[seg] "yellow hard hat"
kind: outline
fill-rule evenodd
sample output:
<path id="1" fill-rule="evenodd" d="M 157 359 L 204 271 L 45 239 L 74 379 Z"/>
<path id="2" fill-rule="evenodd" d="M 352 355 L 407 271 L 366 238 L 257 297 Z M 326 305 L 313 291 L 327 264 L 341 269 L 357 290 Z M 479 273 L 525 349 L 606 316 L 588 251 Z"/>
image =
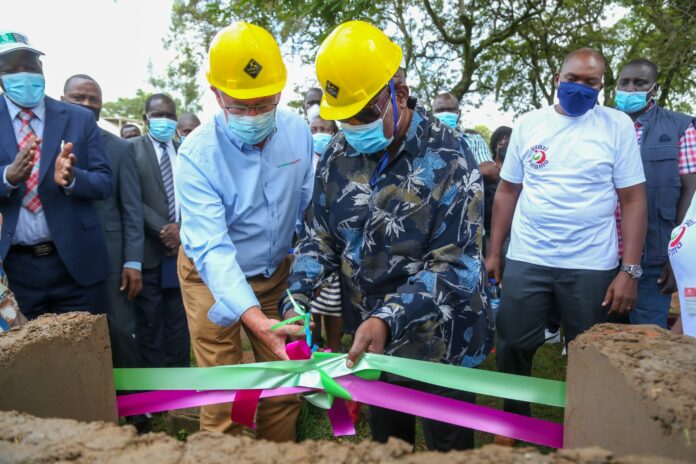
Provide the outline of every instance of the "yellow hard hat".
<path id="1" fill-rule="evenodd" d="M 333 30 L 320 46 L 316 61 L 316 71 L 318 80 L 324 91 L 320 107 L 320 114 L 322 118 L 330 120 L 341 120 L 350 118 L 359 112 L 389 81 L 399 68 L 403 55 L 401 47 L 394 43 L 380 30 L 367 22 L 359 21 L 350 21 L 340 25 Z"/>
<path id="2" fill-rule="evenodd" d="M 209 83 L 231 97 L 239 99 L 248 99 L 259 98 L 279 93 L 285 86 L 287 78 L 287 73 L 278 45 L 270 33 L 261 27 L 244 22 L 236 22 L 219 31 L 211 42 L 209 50 L 209 65 L 206 76 Z"/>

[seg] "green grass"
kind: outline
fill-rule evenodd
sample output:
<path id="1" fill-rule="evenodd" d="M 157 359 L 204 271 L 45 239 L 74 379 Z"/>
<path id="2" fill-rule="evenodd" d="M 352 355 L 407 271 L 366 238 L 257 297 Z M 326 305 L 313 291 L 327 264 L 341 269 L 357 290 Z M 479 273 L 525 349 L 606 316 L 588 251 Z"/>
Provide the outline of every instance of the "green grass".
<path id="1" fill-rule="evenodd" d="M 329 420 L 325 411 L 304 401 L 297 423 L 297 437 L 298 441 L 310 439 L 315 440 L 331 439 L 338 441 L 358 441 L 371 438 L 367 416 L 367 406 L 363 405 L 361 412 L 361 418 L 356 427 L 356 435 L 351 437 L 334 438 Z M 534 360 L 533 377 L 564 381 L 566 373 L 566 357 L 561 356 L 562 344 L 544 345 L 538 350 Z M 563 408 L 532 404 L 532 413 L 534 417 L 559 423 L 563 421 Z M 170 430 L 166 414 L 158 414 L 153 416 L 152 429 L 156 432 L 164 432 L 180 440 L 185 440 L 189 433 L 184 430 Z M 503 399 L 481 395 L 477 395 L 477 404 L 502 410 Z M 492 442 L 494 437 L 490 434 L 476 431 L 476 448 Z M 416 435 L 416 449 L 421 450 L 426 449 L 421 428 L 420 421 L 418 421 Z M 495 355 L 493 352 L 479 368 L 487 370 L 495 370 Z M 245 350 L 252 349 L 246 339 L 243 343 Z M 543 452 L 549 452 L 549 448 L 537 446 Z M 526 443 L 521 443 L 517 446 L 530 446 Z M 196 365 L 192 354 L 192 366 Z M 343 343 L 349 343 L 347 336 Z"/>

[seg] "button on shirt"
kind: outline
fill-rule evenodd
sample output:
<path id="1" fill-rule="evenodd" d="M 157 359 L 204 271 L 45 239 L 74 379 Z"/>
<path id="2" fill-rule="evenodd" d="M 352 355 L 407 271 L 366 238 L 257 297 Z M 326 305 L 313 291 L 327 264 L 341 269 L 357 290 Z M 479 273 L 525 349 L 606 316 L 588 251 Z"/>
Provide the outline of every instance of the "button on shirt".
<path id="1" fill-rule="evenodd" d="M 236 322 L 247 309 L 260 303 L 245 278 L 260 275 L 270 277 L 287 254 L 298 219 L 303 213 L 311 197 L 313 180 L 312 169 L 312 137 L 305 121 L 289 111 L 277 109 L 276 128 L 266 140 L 262 148 L 242 143 L 229 133 L 225 115 L 222 111 L 191 134 L 180 148 L 177 160 L 177 196 L 181 209 L 181 239 L 185 254 L 193 260 L 200 275 L 211 291 L 216 301 L 208 314 L 209 319 L 218 325 L 227 326 Z"/>
<path id="2" fill-rule="evenodd" d="M 176 189 L 177 176 L 174 168 L 177 155 L 177 153 L 172 141 L 170 141 L 165 143 L 167 147 L 167 152 L 172 168 L 172 174 L 174 186 Z M 163 154 L 163 150 L 161 146 L 162 142 L 158 141 L 151 136 L 148 137 L 152 143 L 157 157 L 157 161 L 158 165 L 161 165 L 162 158 Z M 178 199 L 178 195 L 174 194 L 175 202 L 175 208 L 176 222 L 179 222 L 180 218 L 180 208 Z"/>
<path id="3" fill-rule="evenodd" d="M 303 303 L 308 303 L 315 289 L 334 272 L 339 272 L 348 290 L 344 293 L 343 313 L 347 324 L 373 317 L 381 318 L 389 327 L 391 341 L 385 353 L 404 357 L 474 367 L 484 360 L 493 345 L 493 316 L 483 288 L 485 270 L 481 260 L 483 190 L 481 177 L 469 148 L 451 129 L 445 127 L 418 105 L 414 111 L 404 144 L 372 189 L 369 181 L 381 154 L 371 155 L 358 153 L 346 142 L 342 132 L 333 138 L 319 164 L 313 199 L 305 217 L 305 226 L 295 250 L 295 260 L 289 280 L 291 292 Z M 287 296 L 282 304 L 283 310 L 289 309 Z"/>
<path id="4" fill-rule="evenodd" d="M 39 243 L 51 241 L 51 236 L 43 209 L 35 214 L 20 206 L 17 224 L 11 243 L 14 245 L 34 245 Z M 46 112 L 44 100 L 42 99 L 38 106 L 30 109 L 35 116 L 30 122 L 31 127 L 38 138 L 42 139 L 45 122 L 45 116 Z M 22 122 L 18 116 L 18 114 L 22 109 L 5 96 L 8 110 L 13 126 L 16 139 L 18 139 L 20 130 L 22 126 Z M 3 180 L 6 186 L 11 189 L 19 188 L 19 185 L 13 186 L 8 183 L 6 175 L 8 166 L 3 174 Z M 42 163 L 47 162 L 52 162 L 52 158 L 42 152 Z"/>

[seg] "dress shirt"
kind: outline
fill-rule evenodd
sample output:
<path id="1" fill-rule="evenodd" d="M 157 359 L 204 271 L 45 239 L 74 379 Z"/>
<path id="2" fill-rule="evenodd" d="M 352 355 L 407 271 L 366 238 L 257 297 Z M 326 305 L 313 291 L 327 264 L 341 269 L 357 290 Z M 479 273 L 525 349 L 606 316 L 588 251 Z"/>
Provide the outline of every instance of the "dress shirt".
<path id="1" fill-rule="evenodd" d="M 313 141 L 306 122 L 291 112 L 278 109 L 276 115 L 276 129 L 270 134 L 261 148 L 243 143 L 229 132 L 224 112 L 219 112 L 212 120 L 201 126 L 189 136 L 179 150 L 176 167 L 177 179 L 176 189 L 181 208 L 181 239 L 185 254 L 193 260 L 200 275 L 211 291 L 216 301 L 208 314 L 209 319 L 219 325 L 228 326 L 236 322 L 247 309 L 260 304 L 246 278 L 258 275 L 270 277 L 288 253 L 298 217 L 302 215 L 311 197 L 313 180 L 312 163 Z"/>

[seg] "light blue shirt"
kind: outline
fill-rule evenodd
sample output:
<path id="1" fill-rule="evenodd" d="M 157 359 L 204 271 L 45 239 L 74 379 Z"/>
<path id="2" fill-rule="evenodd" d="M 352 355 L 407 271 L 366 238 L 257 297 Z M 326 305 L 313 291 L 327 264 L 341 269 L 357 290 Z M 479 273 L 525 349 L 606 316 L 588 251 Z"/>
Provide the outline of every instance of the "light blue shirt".
<path id="1" fill-rule="evenodd" d="M 17 225 L 12 240 L 12 244 L 27 245 L 31 245 L 51 241 L 51 236 L 43 209 L 35 214 L 23 207 L 20 207 Z M 39 104 L 30 110 L 36 115 L 30 122 L 31 127 L 38 138 L 43 139 L 43 133 L 45 122 L 45 116 L 46 110 L 43 98 Z M 17 115 L 22 109 L 13 102 L 5 95 L 5 99 L 17 142 L 19 141 L 19 134 L 23 123 Z M 6 174 L 7 166 L 3 173 L 3 181 L 9 189 L 19 188 L 19 185 L 12 186 L 7 180 Z"/>
<path id="2" fill-rule="evenodd" d="M 186 255 L 193 260 L 200 275 L 213 294 L 215 302 L 207 315 L 211 321 L 222 326 L 228 326 L 236 322 L 248 308 L 260 305 L 246 278 L 258 275 L 270 277 L 288 253 L 297 221 L 311 199 L 313 183 L 312 157 L 313 141 L 307 123 L 294 113 L 278 109 L 276 116 L 276 127 L 261 149 L 240 142 L 228 132 L 225 114 L 221 111 L 211 120 L 189 135 L 179 150 L 176 165 L 176 191 L 181 210 L 181 241 Z"/>

